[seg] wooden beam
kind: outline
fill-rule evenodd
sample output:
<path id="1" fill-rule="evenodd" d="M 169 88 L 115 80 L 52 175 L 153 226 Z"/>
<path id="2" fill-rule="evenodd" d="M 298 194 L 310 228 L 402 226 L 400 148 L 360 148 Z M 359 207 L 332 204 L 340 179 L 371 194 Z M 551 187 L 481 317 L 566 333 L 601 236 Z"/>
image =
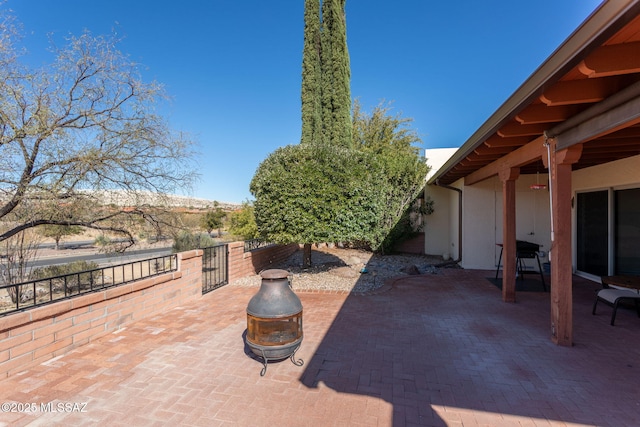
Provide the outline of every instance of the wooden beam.
<path id="1" fill-rule="evenodd" d="M 502 169 L 514 167 L 520 167 L 537 160 L 543 156 L 546 156 L 546 149 L 544 146 L 544 135 L 535 139 L 526 145 L 519 148 L 491 163 L 473 172 L 465 177 L 465 185 L 472 185 L 499 174 Z"/>
<path id="2" fill-rule="evenodd" d="M 529 142 L 530 142 L 531 138 L 527 137 L 512 137 L 508 138 L 502 137 L 496 134 L 486 140 L 483 144 L 491 148 L 503 147 L 507 147 L 522 146 Z"/>
<path id="3" fill-rule="evenodd" d="M 531 136 L 537 136 L 542 134 L 550 127 L 546 124 L 542 123 L 526 125 L 520 124 L 516 122 L 511 122 L 499 129 L 497 132 L 498 135 L 504 138 L 512 137 Z"/>
<path id="4" fill-rule="evenodd" d="M 533 104 L 528 107 L 518 114 L 515 118 L 519 123 L 524 124 L 556 123 L 563 121 L 577 113 L 577 109 L 575 105 L 571 105 L 549 106 L 545 104 Z"/>
<path id="5" fill-rule="evenodd" d="M 563 81 L 559 82 L 548 89 L 542 94 L 540 98 L 543 103 L 550 106 L 556 106 L 587 103 L 594 103 L 603 100 L 617 89 L 617 81 L 610 79 L 584 79 L 580 80 Z"/>
<path id="6" fill-rule="evenodd" d="M 629 142 L 625 144 L 609 143 L 605 141 L 598 139 L 596 144 L 592 147 L 588 147 L 589 154 L 598 153 L 605 154 L 612 153 L 610 154 L 621 153 L 632 153 L 640 151 L 640 142 Z"/>
<path id="7" fill-rule="evenodd" d="M 615 132 L 634 125 L 640 121 L 640 96 L 603 113 L 576 126 L 556 136 L 558 149 L 562 149 L 567 148 L 575 144 L 588 141 L 607 134 Z"/>
<path id="8" fill-rule="evenodd" d="M 640 42 L 631 42 L 602 46 L 582 61 L 578 67 L 581 73 L 591 78 L 634 73 L 640 72 Z"/>
<path id="9" fill-rule="evenodd" d="M 476 168 L 480 165 L 482 165 L 486 163 L 486 161 L 482 160 L 474 160 L 467 158 L 465 159 L 464 159 L 459 162 L 461 166 L 471 168 Z"/>
<path id="10" fill-rule="evenodd" d="M 481 145 L 474 150 L 473 153 L 478 156 L 485 157 L 492 157 L 496 156 L 499 157 L 512 151 L 516 148 L 509 146 L 493 148 L 488 147 L 485 145 Z"/>
<path id="11" fill-rule="evenodd" d="M 637 139 L 640 139 L 640 127 L 636 126 L 632 127 L 628 127 L 618 131 L 611 133 L 600 139 L 613 140 L 623 140 L 619 142 L 621 142 L 627 139 L 631 139 L 630 143 L 636 144 L 638 143 Z"/>

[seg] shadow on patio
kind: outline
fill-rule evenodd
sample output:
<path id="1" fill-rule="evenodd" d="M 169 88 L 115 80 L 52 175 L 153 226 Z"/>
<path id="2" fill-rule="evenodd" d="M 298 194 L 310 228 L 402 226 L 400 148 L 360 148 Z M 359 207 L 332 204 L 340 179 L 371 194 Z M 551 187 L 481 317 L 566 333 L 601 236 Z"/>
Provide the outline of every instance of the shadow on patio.
<path id="1" fill-rule="evenodd" d="M 542 284 L 534 279 L 532 289 L 539 292 L 518 292 L 516 304 L 502 303 L 500 290 L 490 281 L 495 272 L 439 269 L 437 274 L 405 277 L 395 280 L 386 292 L 370 296 L 351 295 L 345 301 L 306 367 L 300 381 L 306 386 L 315 389 L 323 384 L 338 392 L 378 397 L 393 406 L 392 425 L 559 425 L 572 424 L 624 426 L 640 425 L 640 395 L 636 380 L 640 374 L 640 322 L 634 311 L 624 312 L 624 319 L 614 327 L 609 326 L 610 310 L 603 306 L 595 317 L 590 314 L 595 291 L 600 285 L 574 276 L 574 301 L 575 345 L 571 348 L 557 347 L 550 340 L 550 294 L 542 292 Z"/>

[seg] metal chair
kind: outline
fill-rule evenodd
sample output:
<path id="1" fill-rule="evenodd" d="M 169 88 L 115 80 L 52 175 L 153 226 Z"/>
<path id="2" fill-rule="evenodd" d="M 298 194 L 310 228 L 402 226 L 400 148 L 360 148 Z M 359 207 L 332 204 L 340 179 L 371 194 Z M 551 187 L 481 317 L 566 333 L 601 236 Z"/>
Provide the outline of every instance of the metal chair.
<path id="1" fill-rule="evenodd" d="M 598 291 L 596 295 L 596 299 L 593 307 L 592 314 L 596 315 L 596 308 L 598 301 L 602 301 L 612 306 L 613 308 L 610 324 L 614 326 L 618 305 L 621 301 L 628 300 L 633 300 L 639 318 L 640 316 L 640 293 L 628 289 L 606 288 Z"/>

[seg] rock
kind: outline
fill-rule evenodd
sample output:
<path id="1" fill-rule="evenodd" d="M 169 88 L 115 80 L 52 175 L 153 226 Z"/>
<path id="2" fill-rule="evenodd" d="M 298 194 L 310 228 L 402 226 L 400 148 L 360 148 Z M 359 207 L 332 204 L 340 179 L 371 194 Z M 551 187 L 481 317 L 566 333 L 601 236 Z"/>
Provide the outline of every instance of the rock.
<path id="1" fill-rule="evenodd" d="M 339 277 L 346 278 L 354 278 L 359 276 L 358 272 L 348 267 L 339 267 L 332 270 L 331 269 L 331 273 Z"/>
<path id="2" fill-rule="evenodd" d="M 24 291 L 21 296 L 21 302 L 26 302 L 32 300 L 33 300 L 33 290 L 29 289 L 25 291 Z"/>
<path id="3" fill-rule="evenodd" d="M 409 266 L 404 267 L 401 269 L 401 273 L 402 272 L 409 275 L 418 275 L 421 273 L 420 272 L 417 266 L 413 265 L 409 265 Z"/>

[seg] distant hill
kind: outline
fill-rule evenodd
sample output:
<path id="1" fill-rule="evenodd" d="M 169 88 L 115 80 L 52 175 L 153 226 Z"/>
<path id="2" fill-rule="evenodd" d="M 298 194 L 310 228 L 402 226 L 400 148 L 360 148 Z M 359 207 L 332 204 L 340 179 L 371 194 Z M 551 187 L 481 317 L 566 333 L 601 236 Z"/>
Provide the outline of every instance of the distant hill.
<path id="1" fill-rule="evenodd" d="M 118 206 L 131 206 L 139 204 L 144 204 L 154 206 L 163 206 L 188 208 L 203 209 L 213 209 L 216 202 L 221 209 L 226 210 L 232 210 L 239 209 L 242 205 L 235 203 L 210 200 L 178 195 L 161 195 L 149 192 L 139 192 L 132 194 L 117 190 L 101 190 L 92 192 L 98 195 L 105 205 L 110 204 L 114 204 Z"/>

